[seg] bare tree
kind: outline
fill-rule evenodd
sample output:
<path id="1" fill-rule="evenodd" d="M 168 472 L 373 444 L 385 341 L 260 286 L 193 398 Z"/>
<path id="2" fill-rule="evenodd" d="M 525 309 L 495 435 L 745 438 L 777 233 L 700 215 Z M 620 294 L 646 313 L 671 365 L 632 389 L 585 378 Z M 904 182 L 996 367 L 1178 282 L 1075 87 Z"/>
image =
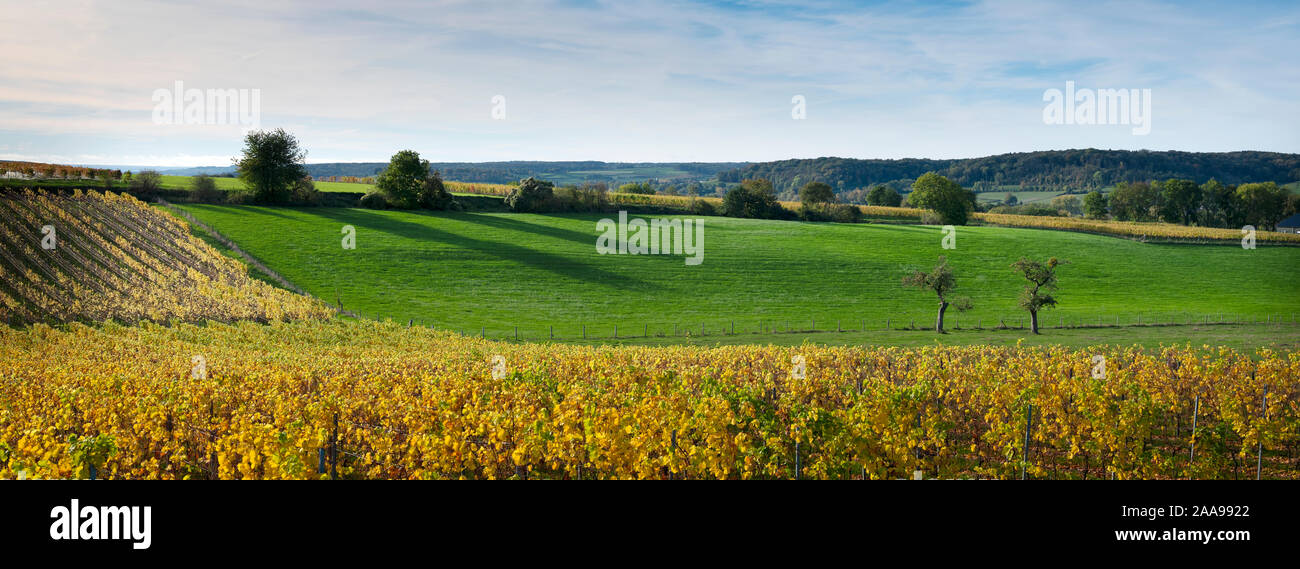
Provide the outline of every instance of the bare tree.
<path id="1" fill-rule="evenodd" d="M 1067 262 L 1052 257 L 1045 263 L 1022 257 L 1011 266 L 1029 282 L 1022 291 L 1018 300 L 1019 305 L 1030 313 L 1032 333 L 1039 334 L 1038 323 L 1038 314 L 1040 310 L 1057 305 L 1057 300 L 1047 292 L 1055 289 L 1057 280 L 1055 270 L 1057 266 Z"/>
<path id="2" fill-rule="evenodd" d="M 932 291 L 938 296 L 939 304 L 936 326 L 936 332 L 945 333 L 944 326 L 944 315 L 950 305 L 960 311 L 966 311 L 973 306 L 971 299 L 967 297 L 954 297 L 953 292 L 956 287 L 955 277 L 944 256 L 939 256 L 937 265 L 928 273 L 918 270 L 903 278 L 903 285 L 909 287 Z"/>

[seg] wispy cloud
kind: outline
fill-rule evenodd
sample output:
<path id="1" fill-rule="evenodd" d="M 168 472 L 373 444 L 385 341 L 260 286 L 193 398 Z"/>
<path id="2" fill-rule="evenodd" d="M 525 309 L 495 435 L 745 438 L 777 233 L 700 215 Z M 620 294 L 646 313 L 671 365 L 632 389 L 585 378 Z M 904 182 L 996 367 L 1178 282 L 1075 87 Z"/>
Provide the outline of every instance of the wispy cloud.
<path id="1" fill-rule="evenodd" d="M 902 4 L 849 2 L 598 2 L 254 2 L 188 5 L 158 2 L 24 2 L 0 12 L 0 147 L 34 158 L 127 163 L 126 157 L 197 160 L 234 155 L 240 147 L 238 128 L 153 125 L 151 93 L 180 79 L 193 88 L 260 88 L 263 125 L 288 127 L 303 139 L 313 161 L 383 160 L 400 148 L 415 148 L 435 160 L 578 159 L 628 160 L 760 160 L 831 155 L 869 157 L 948 157 L 1083 146 L 1214 151 L 1248 149 L 1300 152 L 1300 62 L 1300 8 L 1290 2 L 1242 4 L 1138 2 L 943 2 Z M 1155 127 L 1147 137 L 1134 137 L 1128 129 L 1047 127 L 1040 121 L 1043 89 L 1061 88 L 1068 79 L 1093 88 L 1152 88 Z M 790 98 L 799 93 L 808 99 L 807 121 L 790 120 Z M 507 120 L 493 121 L 490 114 L 493 95 L 506 96 Z"/>

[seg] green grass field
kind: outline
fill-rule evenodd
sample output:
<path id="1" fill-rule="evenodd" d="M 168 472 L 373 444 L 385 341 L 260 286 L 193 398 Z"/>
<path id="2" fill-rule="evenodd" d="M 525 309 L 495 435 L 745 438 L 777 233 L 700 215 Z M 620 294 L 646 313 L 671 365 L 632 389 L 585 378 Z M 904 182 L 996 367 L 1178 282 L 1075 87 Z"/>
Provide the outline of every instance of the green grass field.
<path id="1" fill-rule="evenodd" d="M 1050 202 L 1053 198 L 1062 194 L 1062 192 L 1056 191 L 1012 191 L 1020 204 L 1035 203 L 1042 203 L 1045 205 Z M 1005 200 L 1007 192 L 984 192 L 976 194 L 979 202 L 986 203 Z"/>
<path id="2" fill-rule="evenodd" d="M 1296 270 L 1300 248 L 1264 247 L 1249 252 L 1236 246 L 1155 245 L 1079 233 L 987 227 L 960 227 L 955 250 L 941 250 L 939 228 L 927 226 L 849 225 L 706 218 L 704 263 L 686 267 L 683 256 L 597 255 L 595 248 L 597 215 L 553 215 L 376 211 L 357 209 L 190 205 L 184 207 L 311 293 L 364 315 L 512 338 L 516 325 L 524 339 L 549 339 L 552 325 L 559 339 L 579 339 L 584 325 L 589 337 L 612 337 L 617 324 L 620 336 L 697 336 L 702 325 L 706 339 L 735 327 L 745 342 L 799 341 L 782 330 L 851 330 L 933 326 L 935 296 L 899 286 L 906 270 L 930 267 L 944 253 L 956 271 L 961 292 L 974 298 L 976 309 L 963 315 L 950 311 L 948 326 L 1016 326 L 1024 315 L 1015 305 L 1022 283 L 1008 266 L 1021 255 L 1043 258 L 1054 255 L 1070 261 L 1060 271 L 1059 309 L 1045 313 L 1045 324 L 1101 324 L 1200 320 L 1211 314 L 1235 313 L 1262 320 L 1272 313 L 1289 321 L 1300 308 Z M 343 250 L 339 241 L 344 224 L 356 227 L 356 250 Z"/>
<path id="3" fill-rule="evenodd" d="M 373 185 L 355 183 L 315 181 L 315 185 L 318 190 L 324 192 L 359 192 L 364 193 L 373 189 Z M 189 189 L 193 178 L 189 176 L 179 176 L 163 175 L 161 177 L 163 186 L 167 188 L 182 189 Z M 232 191 L 244 190 L 243 184 L 238 178 L 212 177 L 218 189 Z"/>

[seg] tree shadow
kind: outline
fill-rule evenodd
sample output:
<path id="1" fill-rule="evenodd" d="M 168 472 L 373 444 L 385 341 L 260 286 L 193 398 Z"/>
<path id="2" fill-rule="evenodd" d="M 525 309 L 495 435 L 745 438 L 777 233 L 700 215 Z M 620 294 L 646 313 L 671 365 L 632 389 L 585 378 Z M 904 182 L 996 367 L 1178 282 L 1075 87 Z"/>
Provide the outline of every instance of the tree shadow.
<path id="1" fill-rule="evenodd" d="M 627 291 L 653 291 L 661 288 L 648 282 L 600 269 L 570 257 L 542 252 L 526 247 L 509 243 L 472 238 L 433 227 L 377 214 L 368 210 L 344 208 L 301 208 L 300 212 L 332 220 L 344 224 L 355 224 L 358 228 L 378 231 L 404 238 L 420 241 L 436 241 L 547 271 L 570 279 L 608 286 Z M 594 248 L 594 237 L 583 241 Z M 557 230 L 564 233 L 577 234 L 577 232 Z M 436 217 L 431 214 L 423 214 L 428 217 Z M 526 227 L 536 225 L 523 223 Z"/>

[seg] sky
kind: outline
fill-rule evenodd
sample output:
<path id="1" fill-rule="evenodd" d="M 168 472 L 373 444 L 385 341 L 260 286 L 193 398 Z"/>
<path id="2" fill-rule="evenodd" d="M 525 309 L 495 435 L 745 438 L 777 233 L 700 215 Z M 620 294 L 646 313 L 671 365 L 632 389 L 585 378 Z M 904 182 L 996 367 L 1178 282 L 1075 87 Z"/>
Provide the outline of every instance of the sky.
<path id="1" fill-rule="evenodd" d="M 299 138 L 311 162 L 385 161 L 398 150 L 414 149 L 433 162 L 521 160 L 686 161 L 760 161 L 827 156 L 862 158 L 964 158 L 1012 152 L 1075 148 L 1300 152 L 1300 2 L 871 2 L 801 1 L 652 2 L 625 0 L 411 2 L 251 1 L 204 2 L 0 0 L 0 159 L 86 164 L 173 166 L 229 165 L 247 128 L 284 128 Z M 1150 133 L 1138 134 L 1124 124 L 1046 124 L 1044 94 L 1069 82 L 1079 89 L 1150 89 Z M 163 116 L 157 91 L 173 91 L 178 80 L 186 90 L 257 90 L 258 105 L 242 107 L 258 124 L 185 124 L 184 115 Z"/>

